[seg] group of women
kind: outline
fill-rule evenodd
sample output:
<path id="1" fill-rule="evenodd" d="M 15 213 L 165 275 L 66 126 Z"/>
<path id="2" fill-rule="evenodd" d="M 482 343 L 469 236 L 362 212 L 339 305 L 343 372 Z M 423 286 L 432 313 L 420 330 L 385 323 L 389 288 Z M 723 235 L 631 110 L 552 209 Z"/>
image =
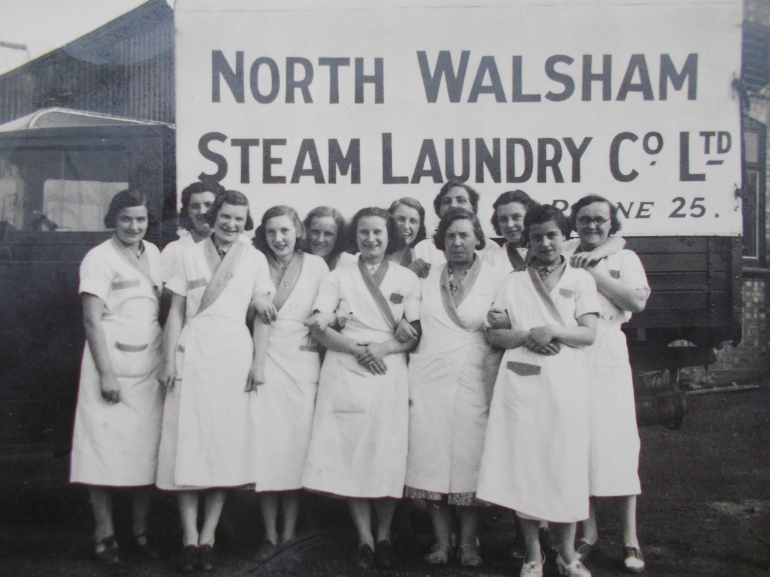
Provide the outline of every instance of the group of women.
<path id="1" fill-rule="evenodd" d="M 551 524 L 559 536 L 558 570 L 564 575 L 591 576 L 582 563 L 599 537 L 589 497 L 619 496 L 625 566 L 632 571 L 644 570 L 635 524 L 639 447 L 628 353 L 620 325 L 645 306 L 649 291 L 641 262 L 614 233 L 620 228 L 616 207 L 600 196 L 587 196 L 575 204 L 570 218 L 551 206 L 540 206 L 522 191 L 505 192 L 497 199 L 492 224 L 506 244 L 487 242 L 477 216 L 479 194 L 464 183 L 445 183 L 433 204 L 440 221 L 433 239 L 427 239 L 424 208 L 414 198 L 397 199 L 388 210 L 372 207 L 359 210 L 348 223 L 333 207 L 317 207 L 302 221 L 292 207 L 276 206 L 266 210 L 252 240 L 242 234 L 254 227 L 245 195 L 202 181 L 183 190 L 180 223 L 189 232 L 162 251 L 142 240 L 150 219 L 145 195 L 132 189 L 115 195 L 104 223 L 115 235 L 89 252 L 81 265 L 81 286 L 86 336 L 72 454 L 71 481 L 88 485 L 95 519 L 95 555 L 108 563 L 121 560 L 112 522 L 111 487 L 135 487 L 133 531 L 136 548 L 150 556 L 155 550 L 147 525 L 152 486 L 177 493 L 183 536 L 181 570 L 213 570 L 215 533 L 228 488 L 249 487 L 259 493 L 265 537 L 260 553 L 267 556 L 295 541 L 300 489 L 346 498 L 359 539 L 357 567 L 392 567 L 391 524 L 398 498 L 426 500 L 437 540 L 425 560 L 437 566 L 451 561 L 453 517 L 460 518 L 457 556 L 462 567 L 479 567 L 478 533 L 480 506 L 494 504 L 515 510 L 526 547 L 521 576 L 542 576 L 544 559 L 538 536 L 542 524 Z M 158 324 L 162 290 L 172 295 L 164 330 Z M 575 548 L 576 522 L 583 521 L 582 539 Z M 197 520 L 201 493 L 204 497 L 201 529 Z"/>

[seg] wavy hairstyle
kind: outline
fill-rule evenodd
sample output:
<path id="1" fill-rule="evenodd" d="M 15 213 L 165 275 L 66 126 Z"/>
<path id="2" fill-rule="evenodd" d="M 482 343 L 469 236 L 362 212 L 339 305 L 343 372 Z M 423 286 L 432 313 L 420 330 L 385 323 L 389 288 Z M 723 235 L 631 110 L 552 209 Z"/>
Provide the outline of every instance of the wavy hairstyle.
<path id="1" fill-rule="evenodd" d="M 421 203 L 415 199 L 410 197 L 402 197 L 392 203 L 388 210 L 388 211 L 392 216 L 399 206 L 406 206 L 417 211 L 419 216 L 419 226 L 416 238 L 410 247 L 410 248 L 416 245 L 427 237 L 427 234 L 425 226 L 425 210 Z"/>
<path id="2" fill-rule="evenodd" d="M 574 230 L 577 230 L 577 216 L 580 210 L 586 206 L 598 202 L 604 202 L 609 206 L 611 227 L 609 233 L 610 235 L 614 234 L 620 230 L 622 225 L 618 213 L 619 212 L 617 206 L 604 197 L 594 194 L 590 194 L 578 200 L 571 208 L 570 219 Z"/>
<path id="3" fill-rule="evenodd" d="M 440 214 L 441 201 L 451 188 L 456 187 L 464 188 L 468 194 L 474 213 L 478 213 L 479 194 L 473 188 L 466 184 L 456 181 L 452 181 L 450 180 L 442 186 L 439 193 L 435 198 L 433 202 L 434 208 L 436 215 Z"/>
<path id="4" fill-rule="evenodd" d="M 433 238 L 434 243 L 438 249 L 445 252 L 446 248 L 445 239 L 448 230 L 452 223 L 458 220 L 467 220 L 471 222 L 477 241 L 476 249 L 480 250 L 484 248 L 486 244 L 486 240 L 477 215 L 460 208 L 452 208 L 447 211 L 441 219 L 436 233 Z"/>
<path id="5" fill-rule="evenodd" d="M 332 259 L 340 253 L 345 251 L 347 242 L 346 231 L 346 223 L 345 219 L 337 209 L 327 206 L 320 206 L 311 210 L 306 217 L 303 222 L 306 233 L 303 250 L 308 253 L 312 253 L 310 242 L 311 244 L 310 232 L 313 220 L 317 218 L 329 217 L 334 220 L 337 230 L 337 235 L 334 246 L 328 258 Z"/>
<path id="6" fill-rule="evenodd" d="M 388 243 L 385 251 L 387 255 L 391 254 L 399 250 L 403 246 L 403 242 L 398 231 L 398 227 L 396 221 L 388 211 L 382 208 L 376 207 L 368 207 L 360 210 L 353 216 L 347 230 L 348 242 L 348 252 L 355 254 L 360 252 L 357 243 L 357 228 L 359 220 L 366 217 L 379 217 L 385 220 L 388 237 Z"/>
<path id="7" fill-rule="evenodd" d="M 250 212 L 249 204 L 248 200 L 244 194 L 235 190 L 226 190 L 217 197 L 209 210 L 204 216 L 205 221 L 213 228 L 215 222 L 218 214 L 224 204 L 228 204 L 236 206 L 247 206 L 247 215 L 244 230 L 248 231 L 254 229 L 254 224 Z"/>
<path id="8" fill-rule="evenodd" d="M 179 212 L 178 222 L 178 226 L 189 231 L 193 230 L 194 226 L 189 216 L 189 206 L 192 195 L 204 192 L 210 192 L 216 197 L 225 192 L 225 188 L 217 182 L 209 180 L 195 182 L 187 186 L 181 193 L 181 208 Z"/>
<path id="9" fill-rule="evenodd" d="M 572 224 L 569 218 L 559 209 L 552 205 L 540 205 L 533 208 L 527 212 L 524 218 L 524 230 L 522 237 L 529 244 L 529 231 L 530 227 L 536 224 L 543 224 L 549 222 L 555 222 L 566 239 L 569 239 L 572 231 Z"/>
<path id="10" fill-rule="evenodd" d="M 518 203 L 524 206 L 527 212 L 533 208 L 540 205 L 539 203 L 531 198 L 527 193 L 521 190 L 516 190 L 514 191 L 507 191 L 501 194 L 496 200 L 493 205 L 493 215 L 491 219 L 491 223 L 496 234 L 502 236 L 498 218 L 496 211 L 497 208 L 511 203 Z"/>
<path id="11" fill-rule="evenodd" d="M 262 216 L 261 223 L 256 229 L 253 240 L 253 245 L 259 250 L 266 255 L 272 255 L 273 251 L 270 247 L 266 236 L 267 232 L 266 227 L 267 222 L 272 218 L 283 216 L 287 216 L 292 220 L 296 233 L 296 239 L 294 248 L 294 252 L 302 252 L 306 239 L 306 233 L 305 228 L 295 209 L 285 205 L 279 205 L 270 208 Z"/>
<path id="12" fill-rule="evenodd" d="M 106 228 L 113 229 L 117 227 L 117 218 L 119 213 L 122 209 L 143 206 L 147 207 L 148 217 L 148 226 L 156 224 L 156 222 L 149 209 L 149 202 L 146 194 L 141 191 L 134 189 L 128 189 L 119 192 L 113 197 L 103 221 Z"/>

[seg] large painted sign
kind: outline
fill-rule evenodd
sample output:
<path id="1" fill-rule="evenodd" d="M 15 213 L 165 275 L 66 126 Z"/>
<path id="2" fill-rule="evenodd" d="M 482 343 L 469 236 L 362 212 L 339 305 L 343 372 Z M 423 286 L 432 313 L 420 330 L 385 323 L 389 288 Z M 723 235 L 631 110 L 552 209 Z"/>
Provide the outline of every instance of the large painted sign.
<path id="1" fill-rule="evenodd" d="M 318 204 L 336 206 L 348 217 L 365 205 L 387 206 L 397 197 L 414 196 L 432 213 L 432 199 L 447 180 L 465 181 L 481 194 L 480 217 L 488 223 L 494 198 L 506 190 L 522 189 L 539 201 L 566 208 L 587 193 L 599 193 L 617 203 L 624 217 L 625 235 L 736 235 L 741 233 L 740 201 L 734 193 L 741 183 L 740 100 L 732 85 L 740 70 L 742 3 L 737 1 L 492 1 L 464 0 L 351 2 L 346 0 L 312 1 L 176 0 L 177 139 L 179 188 L 198 178 L 212 178 L 247 194 L 257 215 L 274 204 L 291 204 L 303 215 Z"/>

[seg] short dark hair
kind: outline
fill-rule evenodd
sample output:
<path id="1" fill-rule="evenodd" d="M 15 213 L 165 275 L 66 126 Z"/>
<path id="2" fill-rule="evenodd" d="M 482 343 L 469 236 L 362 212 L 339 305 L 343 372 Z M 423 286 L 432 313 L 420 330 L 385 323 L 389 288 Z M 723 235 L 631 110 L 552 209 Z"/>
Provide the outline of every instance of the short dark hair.
<path id="1" fill-rule="evenodd" d="M 568 217 L 559 209 L 552 205 L 540 205 L 533 208 L 526 213 L 524 220 L 525 229 L 522 237 L 529 243 L 529 230 L 531 226 L 538 224 L 544 224 L 548 222 L 555 222 L 565 238 L 569 239 L 572 231 L 572 224 Z"/>
<path id="2" fill-rule="evenodd" d="M 270 208 L 262 216 L 261 223 L 257 228 L 252 242 L 255 247 L 266 255 L 272 254 L 272 250 L 269 246 L 266 236 L 266 224 L 272 218 L 283 216 L 288 216 L 292 221 L 296 231 L 296 239 L 294 249 L 295 252 L 301 252 L 305 243 L 306 237 L 306 232 L 304 226 L 295 209 L 285 205 L 279 205 Z"/>
<path id="3" fill-rule="evenodd" d="M 209 211 L 204 216 L 207 223 L 213 227 L 219 212 L 224 204 L 228 204 L 236 206 L 247 206 L 247 215 L 244 230 L 253 230 L 254 224 L 250 212 L 248 200 L 244 194 L 235 190 L 226 190 L 216 198 Z"/>
<path id="4" fill-rule="evenodd" d="M 109 229 L 114 229 L 117 225 L 117 218 L 119 213 L 122 209 L 141 206 L 146 206 L 148 213 L 148 224 L 154 224 L 155 221 L 150 213 L 147 196 L 141 191 L 134 189 L 129 189 L 118 192 L 113 198 L 110 203 L 107 214 L 104 218 L 104 226 Z"/>
<path id="5" fill-rule="evenodd" d="M 473 188 L 466 184 L 456 181 L 450 180 L 442 186 L 439 193 L 435 198 L 433 203 L 436 215 L 440 215 L 441 202 L 443 198 L 449 191 L 452 187 L 459 187 L 464 189 L 468 194 L 474 213 L 478 212 L 479 195 Z"/>
<path id="6" fill-rule="evenodd" d="M 388 211 L 392 216 L 397 208 L 402 205 L 413 209 L 417 211 L 419 216 L 419 226 L 416 238 L 415 239 L 411 246 L 414 246 L 423 240 L 427 238 L 427 234 L 425 226 L 425 210 L 421 203 L 415 199 L 410 197 L 402 197 L 392 203 L 388 210 Z"/>
<path id="7" fill-rule="evenodd" d="M 496 212 L 496 208 L 512 203 L 518 203 L 524 206 L 527 212 L 540 204 L 535 201 L 525 192 L 521 190 L 516 190 L 514 191 L 507 191 L 501 194 L 496 200 L 493 205 L 493 215 L 491 219 L 491 223 L 496 234 L 502 236 L 501 230 L 499 226 L 499 221 Z"/>
<path id="8" fill-rule="evenodd" d="M 446 233 L 453 222 L 460 220 L 469 220 L 472 224 L 478 242 L 476 248 L 480 250 L 484 248 L 486 243 L 479 219 L 475 214 L 460 208 L 452 208 L 445 213 L 444 217 L 441 218 L 437 231 L 433 238 L 434 243 L 439 250 L 444 251 L 446 247 L 445 242 Z"/>
<path id="9" fill-rule="evenodd" d="M 346 224 L 345 219 L 337 209 L 327 206 L 320 206 L 311 210 L 306 217 L 303 222 L 306 233 L 305 241 L 303 247 L 304 252 L 311 253 L 310 242 L 310 231 L 312 227 L 312 221 L 317 218 L 330 217 L 333 219 L 337 228 L 337 235 L 333 249 L 329 256 L 332 258 L 345 250 L 347 242 L 346 231 Z"/>
<path id="10" fill-rule="evenodd" d="M 355 254 L 359 252 L 357 241 L 357 228 L 359 220 L 366 217 L 379 217 L 385 220 L 388 237 L 388 243 L 386 247 L 386 254 L 391 254 L 401 249 L 403 245 L 403 241 L 399 234 L 396 221 L 388 211 L 382 208 L 376 207 L 368 207 L 360 210 L 354 215 L 348 227 L 348 252 Z"/>
<path id="11" fill-rule="evenodd" d="M 188 186 L 181 192 L 181 208 L 179 212 L 178 226 L 189 231 L 193 230 L 194 226 L 189 217 L 189 205 L 192 195 L 204 192 L 211 192 L 216 197 L 224 192 L 225 188 L 217 182 L 208 180 L 194 182 Z"/>
<path id="12" fill-rule="evenodd" d="M 571 209 L 570 218 L 573 228 L 577 231 L 577 216 L 579 211 L 586 206 L 598 202 L 604 202 L 609 206 L 610 212 L 610 217 L 611 225 L 609 233 L 610 235 L 614 234 L 620 230 L 622 225 L 618 213 L 619 212 L 617 206 L 604 197 L 595 194 L 591 194 L 582 198 L 572 205 Z"/>

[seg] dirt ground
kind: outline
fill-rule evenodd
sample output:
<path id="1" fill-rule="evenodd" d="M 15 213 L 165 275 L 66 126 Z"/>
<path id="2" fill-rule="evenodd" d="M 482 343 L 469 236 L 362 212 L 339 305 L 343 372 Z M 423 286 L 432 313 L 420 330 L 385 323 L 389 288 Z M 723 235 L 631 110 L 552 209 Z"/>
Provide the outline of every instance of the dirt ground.
<path id="1" fill-rule="evenodd" d="M 643 428 L 640 472 L 644 491 L 638 510 L 640 538 L 648 566 L 648 576 L 766 576 L 770 570 L 770 378 L 764 378 L 760 390 L 738 393 L 690 396 L 690 412 L 681 430 L 671 431 L 661 427 Z M 174 559 L 181 541 L 174 500 L 170 495 L 158 495 L 152 514 L 164 557 L 151 563 L 133 558 L 130 549 L 130 504 L 124 495 L 116 501 L 116 521 L 125 561 L 118 566 L 104 566 L 90 559 L 91 516 L 85 489 L 66 485 L 67 458 L 44 462 L 21 462 L 0 465 L 0 575 L 19 577 L 157 577 L 177 574 Z M 254 553 L 261 538 L 258 507 L 254 494 L 242 491 L 230 495 L 218 537 L 219 563 L 215 574 L 228 577 L 304 575 L 322 577 L 359 575 L 349 564 L 355 538 L 342 503 L 312 498 L 304 510 L 313 509 L 313 515 L 304 515 L 299 543 L 266 562 L 258 562 Z M 415 577 L 519 575 L 520 563 L 509 556 L 515 528 L 510 513 L 490 508 L 486 511 L 481 537 L 484 566 L 477 570 L 461 570 L 456 563 L 445 568 L 427 567 L 421 557 L 431 546 L 429 522 L 420 511 L 399 511 L 398 569 L 388 573 Z M 623 574 L 618 527 L 612 502 L 599 503 L 600 527 L 600 548 L 586 564 L 595 577 Z M 555 567 L 547 566 L 545 575 L 556 575 Z"/>

